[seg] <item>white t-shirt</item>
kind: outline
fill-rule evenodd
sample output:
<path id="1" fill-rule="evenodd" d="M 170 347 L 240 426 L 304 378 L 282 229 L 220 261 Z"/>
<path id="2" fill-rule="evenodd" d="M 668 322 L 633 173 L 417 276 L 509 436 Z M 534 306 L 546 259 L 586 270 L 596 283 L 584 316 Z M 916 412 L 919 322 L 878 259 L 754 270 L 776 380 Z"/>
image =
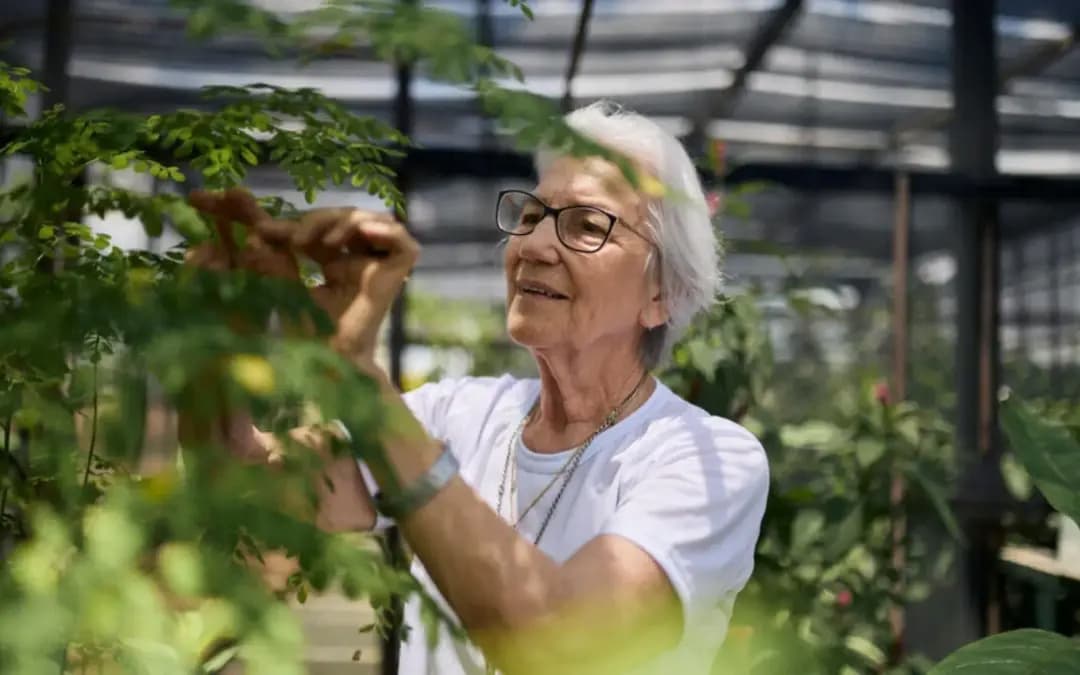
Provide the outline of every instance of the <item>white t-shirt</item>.
<path id="1" fill-rule="evenodd" d="M 685 618 L 681 643 L 635 672 L 689 675 L 707 675 L 725 635 L 736 595 L 750 576 L 769 484 L 767 459 L 758 439 L 732 421 L 712 416 L 680 398 L 660 382 L 646 403 L 594 439 L 585 452 L 538 546 L 557 562 L 564 562 L 595 536 L 609 533 L 627 538 L 651 555 L 666 573 L 681 602 Z M 460 475 L 493 509 L 510 439 L 539 394 L 539 380 L 504 378 L 462 378 L 427 384 L 403 396 L 408 406 L 432 436 L 444 442 L 461 464 Z M 415 599 L 406 604 L 405 619 L 411 634 L 400 651 L 400 675 L 484 675 L 483 661 L 474 647 L 455 642 L 444 629 L 431 652 Z M 518 512 L 523 511 L 568 459 L 570 451 L 552 454 L 534 453 L 519 442 L 515 450 L 518 475 Z M 532 541 L 559 488 L 558 482 L 525 517 L 518 531 Z M 411 571 L 444 608 L 449 609 L 417 558 Z M 370 488 L 375 489 L 370 474 L 364 470 Z"/>

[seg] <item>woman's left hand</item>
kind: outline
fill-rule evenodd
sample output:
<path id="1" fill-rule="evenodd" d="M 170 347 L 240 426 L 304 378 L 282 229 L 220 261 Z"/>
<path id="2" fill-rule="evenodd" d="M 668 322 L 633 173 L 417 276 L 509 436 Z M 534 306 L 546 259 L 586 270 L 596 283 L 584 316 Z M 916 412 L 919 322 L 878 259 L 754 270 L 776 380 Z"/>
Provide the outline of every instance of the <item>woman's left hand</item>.
<path id="1" fill-rule="evenodd" d="M 261 238 L 272 245 L 285 246 L 312 259 L 322 267 L 324 285 L 311 289 L 314 298 L 337 324 L 332 346 L 355 363 L 368 365 L 372 361 L 379 327 L 420 255 L 419 245 L 402 224 L 390 215 L 349 208 L 322 208 L 305 213 L 297 220 L 279 220 L 261 219 L 251 224 Z"/>

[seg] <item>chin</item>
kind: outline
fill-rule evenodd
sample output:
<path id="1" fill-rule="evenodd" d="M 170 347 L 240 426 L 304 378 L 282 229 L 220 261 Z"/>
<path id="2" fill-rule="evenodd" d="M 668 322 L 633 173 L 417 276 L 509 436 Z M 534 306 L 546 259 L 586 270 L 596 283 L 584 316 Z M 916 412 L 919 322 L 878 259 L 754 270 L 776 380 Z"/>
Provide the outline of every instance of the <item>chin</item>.
<path id="1" fill-rule="evenodd" d="M 511 308 L 507 315 L 506 327 L 509 338 L 515 343 L 526 348 L 542 347 L 551 343 L 559 336 L 552 334 L 559 332 L 554 330 L 551 322 L 528 316 Z"/>

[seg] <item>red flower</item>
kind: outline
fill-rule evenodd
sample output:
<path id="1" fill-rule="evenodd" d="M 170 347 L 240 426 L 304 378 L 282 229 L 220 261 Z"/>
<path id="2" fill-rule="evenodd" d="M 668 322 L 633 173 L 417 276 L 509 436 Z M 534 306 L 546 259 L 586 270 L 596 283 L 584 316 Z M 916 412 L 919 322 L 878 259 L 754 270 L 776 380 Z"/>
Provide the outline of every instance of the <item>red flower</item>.
<path id="1" fill-rule="evenodd" d="M 722 202 L 721 196 L 717 192 L 711 191 L 707 193 L 706 198 L 708 209 L 710 217 L 715 216 L 720 209 Z"/>
<path id="2" fill-rule="evenodd" d="M 884 382 L 878 382 L 873 389 L 873 395 L 875 400 L 882 405 L 888 405 L 890 402 L 890 394 L 888 385 Z"/>
<path id="3" fill-rule="evenodd" d="M 850 606 L 853 600 L 852 594 L 849 590 L 845 589 L 836 594 L 836 604 L 840 607 L 844 608 Z"/>

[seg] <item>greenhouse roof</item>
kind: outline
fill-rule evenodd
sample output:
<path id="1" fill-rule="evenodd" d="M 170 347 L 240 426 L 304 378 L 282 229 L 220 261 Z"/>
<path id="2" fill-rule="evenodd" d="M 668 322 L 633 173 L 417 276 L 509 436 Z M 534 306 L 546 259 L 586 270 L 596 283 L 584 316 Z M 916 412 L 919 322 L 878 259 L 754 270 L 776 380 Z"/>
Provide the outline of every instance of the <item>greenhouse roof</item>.
<path id="1" fill-rule="evenodd" d="M 587 37 L 570 89 L 576 104 L 609 97 L 648 115 L 682 136 L 696 129 L 724 141 L 728 165 L 854 167 L 886 174 L 898 166 L 933 175 L 947 167 L 946 131 L 951 103 L 949 0 L 888 1 L 869 0 L 597 0 L 593 3 L 533 0 L 534 21 L 526 20 L 518 9 L 497 0 L 444 0 L 427 3 L 457 13 L 525 73 L 527 88 L 558 101 L 566 94 L 566 74 L 583 5 L 593 4 Z M 200 105 L 199 86 L 258 82 L 318 88 L 357 110 L 392 122 L 397 82 L 392 68 L 364 54 L 317 61 L 306 66 L 272 58 L 252 39 L 227 37 L 200 44 L 184 39 L 184 23 L 165 0 L 77 0 L 69 76 L 69 104 L 77 109 L 104 106 L 146 111 Z M 1066 0 L 998 0 L 1000 150 L 997 163 L 1002 174 L 1072 177 L 1080 172 L 1080 54 L 1074 47 L 1080 4 Z M 413 80 L 414 138 L 433 152 L 449 152 L 438 169 L 418 177 L 410 207 L 419 230 L 437 244 L 490 244 L 488 198 L 498 185 L 527 178 L 527 163 L 511 162 L 512 172 L 488 167 L 479 175 L 447 177 L 461 167 L 495 162 L 491 149 L 506 149 L 467 91 L 420 77 Z M 737 234 L 837 251 L 852 250 L 879 259 L 887 254 L 892 217 L 891 194 L 823 183 L 773 190 L 755 202 L 755 219 L 728 228 Z M 39 68 L 43 59 L 47 0 L 20 0 L 0 7 L 0 36 L 9 40 L 8 58 Z M 935 250 L 946 238 L 950 219 L 948 205 L 928 197 L 916 202 L 916 249 Z M 1005 229 L 1019 231 L 1063 216 L 1060 199 L 1054 204 L 1017 203 L 1002 210 Z M 258 0 L 261 6 L 288 14 L 319 4 L 314 0 Z M 261 188 L 275 189 L 275 176 L 266 174 Z M 486 265 L 489 253 L 473 255 Z"/>

